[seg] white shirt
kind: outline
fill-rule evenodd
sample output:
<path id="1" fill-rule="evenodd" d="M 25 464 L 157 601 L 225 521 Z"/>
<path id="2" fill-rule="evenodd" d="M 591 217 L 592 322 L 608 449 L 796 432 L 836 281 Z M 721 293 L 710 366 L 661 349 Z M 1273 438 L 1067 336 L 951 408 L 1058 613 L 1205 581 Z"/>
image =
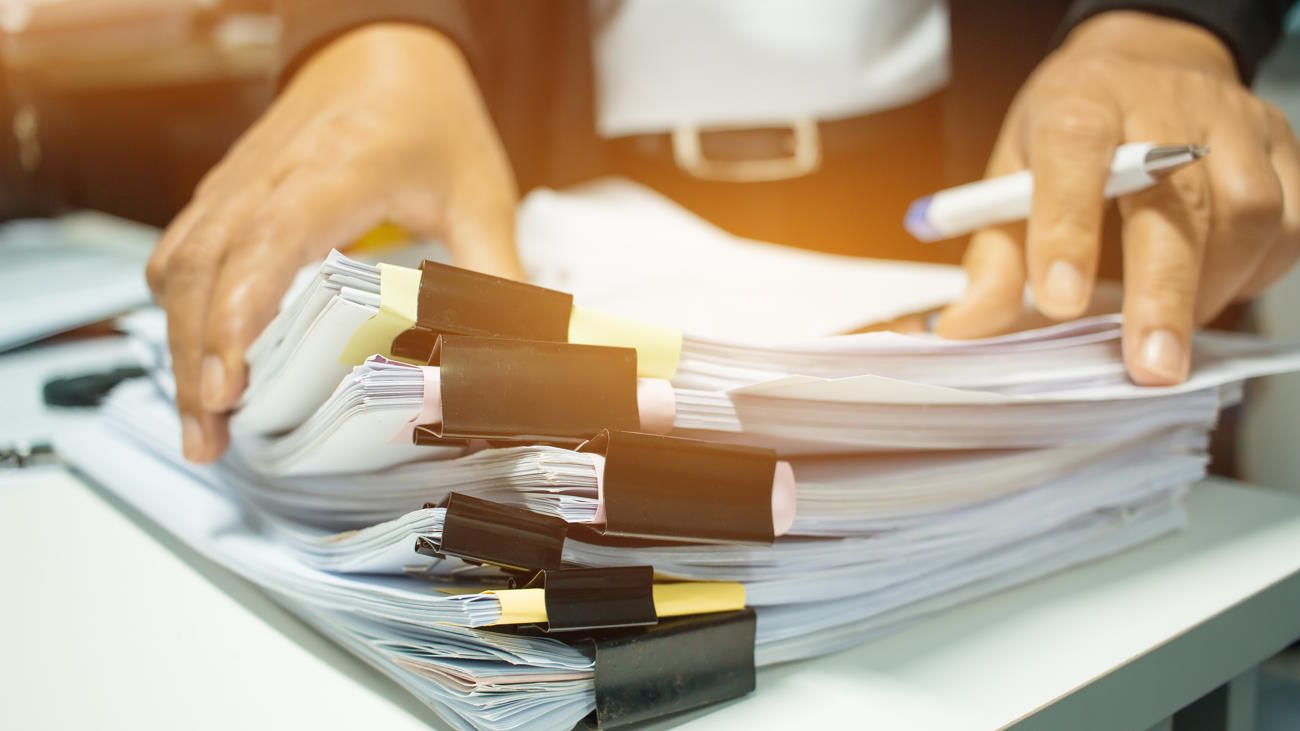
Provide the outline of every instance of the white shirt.
<path id="1" fill-rule="evenodd" d="M 598 132 L 605 137 L 665 132 L 682 125 L 709 127 L 784 125 L 801 118 L 828 120 L 858 116 L 904 105 L 940 89 L 949 78 L 948 8 L 943 0 L 591 0 Z"/>

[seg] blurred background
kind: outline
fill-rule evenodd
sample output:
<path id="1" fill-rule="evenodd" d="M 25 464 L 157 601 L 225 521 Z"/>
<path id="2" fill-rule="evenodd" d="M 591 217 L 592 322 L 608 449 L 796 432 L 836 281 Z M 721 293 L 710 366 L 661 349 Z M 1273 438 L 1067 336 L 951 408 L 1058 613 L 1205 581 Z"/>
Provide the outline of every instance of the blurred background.
<path id="1" fill-rule="evenodd" d="M 1240 470 L 1242 478 L 1262 484 L 1300 491 L 1300 450 L 1296 449 L 1296 424 L 1300 414 L 1300 374 L 1262 380 L 1253 386 L 1243 413 L 1242 428 L 1239 437 Z M 1262 71 L 1256 85 L 1257 91 L 1286 112 L 1294 129 L 1300 129 L 1300 13 L 1291 12 L 1287 35 Z M 1255 320 L 1259 331 L 1281 339 L 1300 340 L 1300 269 L 1296 269 L 1255 303 Z"/>
<path id="2" fill-rule="evenodd" d="M 16 267 L 40 249 L 48 255 L 51 235 L 70 248 L 60 265 L 67 283 L 80 278 L 104 278 L 114 265 L 133 272 L 158 232 L 109 219 L 66 214 L 90 210 L 152 227 L 163 227 L 188 199 L 195 184 L 271 100 L 279 27 L 270 0 L 0 0 L 0 219 L 8 221 L 66 215 L 48 226 L 27 221 L 6 225 L 0 235 L 0 282 L 9 291 L 40 286 L 37 270 Z M 1218 449 L 1218 471 L 1270 486 L 1300 491 L 1300 451 L 1294 448 L 1294 422 L 1300 411 L 1300 375 L 1252 383 L 1248 400 L 1224 435 L 1229 443 Z M 951 156 L 949 176 L 954 182 L 978 176 L 1006 104 L 1019 81 L 1048 48 L 1025 42 L 992 55 L 999 72 L 984 77 L 1010 80 L 993 88 L 964 69 L 954 69 L 953 93 L 987 97 L 989 113 L 967 120 L 972 145 Z M 1257 91 L 1287 111 L 1294 125 L 1300 126 L 1300 15 L 1292 13 L 1287 37 L 1258 77 Z M 1243 315 L 1246 326 L 1279 338 L 1300 340 L 1300 271 L 1295 272 Z M 128 304 L 148 295 L 137 280 L 129 293 L 88 290 L 80 298 Z M 1018 3 L 1021 15 L 1060 13 L 1063 3 Z M 97 258 L 105 248 L 131 251 L 127 258 Z M 994 42 L 984 38 L 953 38 L 954 44 Z M 0 343 L 8 348 L 33 337 L 21 336 Z M 10 304 L 5 312 L 16 319 L 23 308 Z M 22 359 L 0 366 L 6 372 L 17 368 Z"/>
<path id="3" fill-rule="evenodd" d="M 187 200 L 196 182 L 267 105 L 273 93 L 270 81 L 279 29 L 268 0 L 4 0 L 0 5 L 0 79 L 3 84 L 0 109 L 9 138 L 0 148 L 0 215 L 7 219 L 87 208 L 162 227 Z"/>

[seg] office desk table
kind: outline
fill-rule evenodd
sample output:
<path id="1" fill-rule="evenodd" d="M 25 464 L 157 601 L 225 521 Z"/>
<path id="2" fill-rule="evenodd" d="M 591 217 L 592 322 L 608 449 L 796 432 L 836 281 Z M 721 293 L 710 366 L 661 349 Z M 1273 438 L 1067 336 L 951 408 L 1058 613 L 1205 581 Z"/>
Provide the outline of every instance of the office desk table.
<path id="1" fill-rule="evenodd" d="M 819 724 L 882 729 L 906 728 L 1145 729 L 1300 637 L 1300 499 L 1227 481 L 1211 480 L 1195 488 L 1189 499 L 1190 530 L 939 615 L 891 636 L 832 656 L 760 671 L 757 694 L 717 709 L 673 720 L 690 728 L 762 728 Z M 300 622 L 245 581 L 200 557 L 115 498 L 56 465 L 4 472 L 0 479 L 0 724 L 4 728 L 330 729 L 443 727 L 433 714 L 386 679 Z"/>

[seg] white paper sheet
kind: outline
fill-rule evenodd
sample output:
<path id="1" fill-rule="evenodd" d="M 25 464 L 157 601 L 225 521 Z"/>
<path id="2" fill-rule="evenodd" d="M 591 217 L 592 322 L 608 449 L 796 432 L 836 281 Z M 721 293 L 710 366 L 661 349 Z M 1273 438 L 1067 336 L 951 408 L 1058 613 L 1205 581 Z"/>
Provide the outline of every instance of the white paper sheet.
<path id="1" fill-rule="evenodd" d="M 518 213 L 517 238 L 520 254 L 531 282 L 573 293 L 579 304 L 671 327 L 700 336 L 760 342 L 831 335 L 941 306 L 963 294 L 965 277 L 958 267 L 832 256 L 736 238 L 711 225 L 649 189 L 624 180 L 605 180 L 563 192 L 536 189 L 523 200 Z"/>

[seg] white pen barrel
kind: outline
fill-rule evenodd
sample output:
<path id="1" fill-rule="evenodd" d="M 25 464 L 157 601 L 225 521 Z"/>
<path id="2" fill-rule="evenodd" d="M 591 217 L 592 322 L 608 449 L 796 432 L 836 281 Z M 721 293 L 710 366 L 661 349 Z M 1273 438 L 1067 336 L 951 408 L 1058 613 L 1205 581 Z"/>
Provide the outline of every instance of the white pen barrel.
<path id="1" fill-rule="evenodd" d="M 1157 145 L 1149 143 L 1132 143 L 1119 146 L 1112 161 L 1111 171 L 1104 188 L 1104 197 L 1109 199 L 1129 194 L 1150 187 L 1158 181 L 1146 171 L 1146 155 Z"/>
<path id="2" fill-rule="evenodd" d="M 915 202 L 905 218 L 905 228 L 921 241 L 937 241 L 965 234 L 986 226 L 1027 219 L 1030 214 L 1034 183 L 1032 175 L 1028 170 L 971 183 L 941 191 Z M 1155 145 L 1146 142 L 1126 144 L 1117 148 L 1103 193 L 1107 199 L 1128 194 L 1152 186 L 1157 180 L 1145 171 L 1145 156 Z"/>
<path id="3" fill-rule="evenodd" d="M 935 193 L 930 200 L 926 217 L 931 228 L 937 235 L 935 239 L 948 238 L 966 233 L 988 225 L 1026 219 L 1029 215 L 1033 191 L 1033 176 L 1028 170 L 960 186 Z"/>

